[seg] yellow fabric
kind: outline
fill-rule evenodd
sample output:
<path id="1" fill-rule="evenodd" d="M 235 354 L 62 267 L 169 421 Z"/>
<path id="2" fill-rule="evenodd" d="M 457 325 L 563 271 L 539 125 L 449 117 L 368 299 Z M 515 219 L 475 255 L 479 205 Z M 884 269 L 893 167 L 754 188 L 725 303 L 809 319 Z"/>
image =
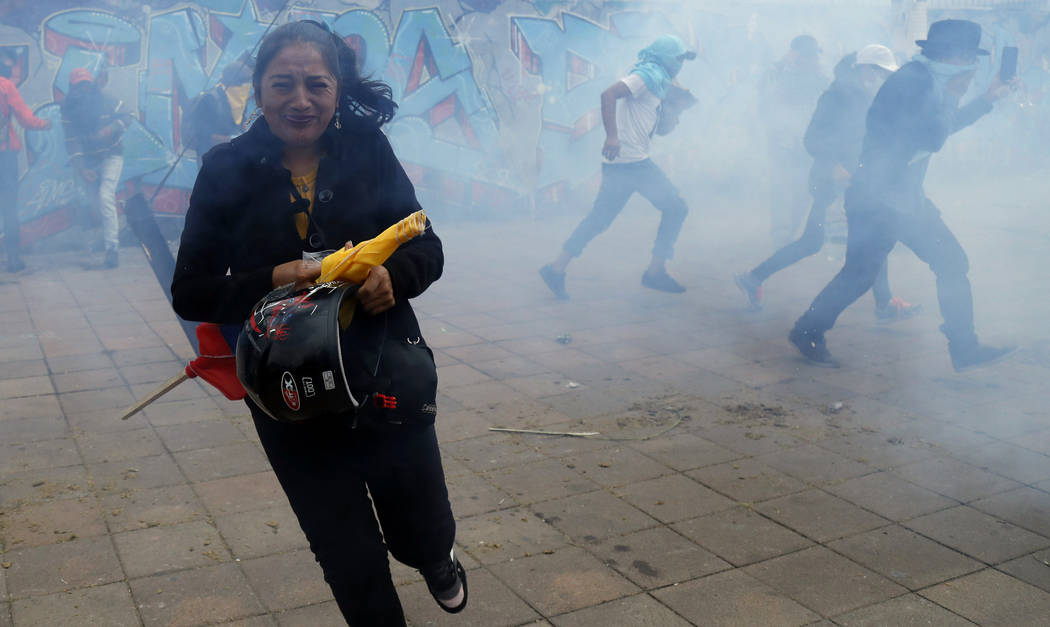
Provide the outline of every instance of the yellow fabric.
<path id="1" fill-rule="evenodd" d="M 322 259 L 322 271 L 318 283 L 339 280 L 358 284 L 363 283 L 371 267 L 381 264 L 389 258 L 399 245 L 419 235 L 425 230 L 427 218 L 423 210 L 414 213 L 388 228 L 375 238 L 360 243 L 349 249 L 344 248 Z"/>
<path id="2" fill-rule="evenodd" d="M 234 122 L 239 126 L 242 122 L 247 103 L 251 93 L 251 84 L 245 84 L 243 85 L 233 86 L 225 88 L 225 93 L 230 106 Z"/>
<path id="3" fill-rule="evenodd" d="M 315 192 L 317 173 L 317 168 L 308 174 L 300 177 L 292 177 L 292 182 L 298 190 L 301 197 L 308 201 L 307 212 L 312 214 L 313 202 L 315 196 Z M 294 215 L 297 229 L 301 239 L 306 239 L 308 231 L 309 219 L 308 215 L 299 212 Z M 295 201 L 295 196 L 290 194 L 290 200 Z"/>

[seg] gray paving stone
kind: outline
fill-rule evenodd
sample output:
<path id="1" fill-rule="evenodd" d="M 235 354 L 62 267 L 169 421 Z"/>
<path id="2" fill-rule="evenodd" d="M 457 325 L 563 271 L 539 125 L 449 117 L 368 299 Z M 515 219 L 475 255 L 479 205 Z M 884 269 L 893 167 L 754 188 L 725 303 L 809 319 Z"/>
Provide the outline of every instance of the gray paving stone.
<path id="1" fill-rule="evenodd" d="M 457 541 L 463 545 L 469 554 L 480 562 L 487 565 L 555 550 L 567 544 L 568 538 L 560 531 L 545 522 L 533 512 L 523 507 L 464 518 L 457 520 Z"/>
<path id="2" fill-rule="evenodd" d="M 616 495 L 660 521 L 666 523 L 675 522 L 734 507 L 736 503 L 693 480 L 681 474 L 675 474 L 623 486 L 612 490 Z"/>
<path id="3" fill-rule="evenodd" d="M 930 600 L 980 625 L 996 626 L 1042 624 L 1050 614 L 1050 594 L 995 570 L 988 569 L 925 590 L 919 593 Z"/>
<path id="4" fill-rule="evenodd" d="M 544 521 L 579 542 L 592 543 L 605 538 L 655 526 L 658 521 L 605 491 L 597 491 L 531 505 L 531 510 Z"/>
<path id="5" fill-rule="evenodd" d="M 124 576 L 109 536 L 97 536 L 58 543 L 6 551 L 3 560 L 11 565 L 5 570 L 8 592 L 13 600 L 39 596 L 89 586 L 97 586 L 122 580 Z"/>
<path id="6" fill-rule="evenodd" d="M 209 448 L 188 450 L 173 453 L 176 462 L 191 482 L 202 482 L 232 476 L 261 472 L 269 469 L 269 462 L 259 447 L 251 443 L 239 443 Z"/>
<path id="7" fill-rule="evenodd" d="M 712 466 L 740 458 L 740 454 L 688 432 L 680 432 L 676 430 L 663 437 L 629 443 L 632 448 L 675 470 L 683 471 Z"/>
<path id="8" fill-rule="evenodd" d="M 890 521 L 825 492 L 814 489 L 763 502 L 754 507 L 764 515 L 799 533 L 821 543 L 888 525 Z"/>
<path id="9" fill-rule="evenodd" d="M 128 490 L 115 494 L 105 495 L 100 501 L 103 514 L 110 532 L 117 532 L 186 522 L 205 518 L 207 513 L 190 487 L 185 484 L 165 487 L 141 490 Z"/>
<path id="10" fill-rule="evenodd" d="M 1041 550 L 1001 564 L 997 568 L 1007 574 L 1020 580 L 1037 587 L 1050 593 L 1050 550 Z"/>
<path id="11" fill-rule="evenodd" d="M 904 627 L 917 627 L 933 625 L 948 627 L 965 627 L 975 624 L 917 595 L 904 595 L 893 599 L 835 617 L 835 623 L 847 627 L 878 627 L 889 625 Z"/>
<path id="12" fill-rule="evenodd" d="M 63 411 L 58 401 L 57 395 L 51 394 L 14 398 L 9 398 L 0 403 L 0 420 L 27 418 L 56 418 L 63 416 Z"/>
<path id="13" fill-rule="evenodd" d="M 5 509 L 0 528 L 5 545 L 9 548 L 16 548 L 46 545 L 81 538 L 98 536 L 107 533 L 97 502 L 89 497 L 22 504 L 19 508 Z"/>
<path id="14" fill-rule="evenodd" d="M 160 455 L 165 453 L 165 446 L 152 428 L 146 427 L 139 429 L 106 433 L 89 433 L 77 434 L 75 438 L 82 457 L 85 463 L 90 464 L 105 462 L 125 460 L 136 458 Z"/>
<path id="15" fill-rule="evenodd" d="M 243 561 L 242 568 L 253 589 L 257 591 L 267 608 L 272 611 L 278 611 L 318 603 L 332 599 L 332 594 L 312 553 L 307 548 Z"/>
<path id="16" fill-rule="evenodd" d="M 805 445 L 764 455 L 758 458 L 760 462 L 783 471 L 802 481 L 815 484 L 830 484 L 871 473 L 875 470 L 870 466 L 846 458 L 813 445 Z"/>
<path id="17" fill-rule="evenodd" d="M 886 518 L 896 521 L 904 520 L 957 505 L 958 502 L 912 484 L 894 475 L 884 472 L 879 472 L 848 480 L 825 488 L 829 492 Z"/>
<path id="18" fill-rule="evenodd" d="M 658 590 L 651 594 L 694 624 L 737 626 L 756 625 L 785 626 L 804 625 L 819 620 L 819 615 L 741 570 L 733 570 Z"/>
<path id="19" fill-rule="evenodd" d="M 128 577 L 133 578 L 210 565 L 230 560 L 230 555 L 215 527 L 202 520 L 174 525 L 154 527 L 115 534 L 112 536 Z"/>
<path id="20" fill-rule="evenodd" d="M 547 457 L 536 449 L 530 440 L 515 434 L 493 434 L 482 437 L 449 443 L 442 447 L 443 455 L 454 457 L 475 472 L 479 472 L 543 460 Z"/>
<path id="21" fill-rule="evenodd" d="M 799 550 L 812 544 L 810 540 L 766 518 L 746 506 L 732 509 L 674 524 L 674 529 L 716 555 L 736 566 L 741 566 Z"/>
<path id="22" fill-rule="evenodd" d="M 765 465 L 753 459 L 747 458 L 695 470 L 687 473 L 691 477 L 741 503 L 754 503 L 801 491 L 807 489 L 807 485 L 781 471 Z"/>
<path id="23" fill-rule="evenodd" d="M 545 460 L 488 471 L 485 475 L 493 485 L 497 485 L 508 494 L 519 504 L 529 504 L 597 490 L 601 487 L 589 478 L 569 467 L 570 462 L 565 459 L 543 459 Z M 449 484 L 456 483 L 450 479 Z"/>
<path id="24" fill-rule="evenodd" d="M 636 595 L 630 597 L 614 600 L 601 605 L 558 616 L 556 620 L 559 627 L 586 627 L 596 625 L 607 627 L 685 627 L 691 624 L 657 601 L 646 595 Z"/>
<path id="25" fill-rule="evenodd" d="M 1020 487 L 1019 483 L 953 459 L 936 458 L 894 469 L 892 472 L 915 484 L 958 501 L 967 502 Z"/>
<path id="26" fill-rule="evenodd" d="M 1001 493 L 990 497 L 973 502 L 971 506 L 992 515 L 1045 537 L 1050 537 L 1050 493 L 1040 490 L 1024 487 L 1013 491 Z"/>
<path id="27" fill-rule="evenodd" d="M 575 547 L 563 547 L 550 554 L 537 555 L 490 566 L 490 570 L 516 594 L 547 617 L 596 605 L 639 592 L 637 587 L 592 556 Z"/>
<path id="28" fill-rule="evenodd" d="M 437 627 L 473 626 L 478 627 L 507 627 L 531 624 L 539 618 L 539 614 L 509 588 L 490 573 L 482 569 L 474 569 L 467 572 L 469 595 L 467 607 L 458 614 L 448 614 L 440 609 L 429 593 L 424 582 L 419 581 L 399 587 L 398 592 L 409 623 L 413 625 L 433 625 Z"/>
<path id="29" fill-rule="evenodd" d="M 219 418 L 198 422 L 157 427 L 155 431 L 168 450 L 173 452 L 229 445 L 245 441 L 245 436 L 230 420 Z"/>
<path id="30" fill-rule="evenodd" d="M 1050 546 L 1050 539 L 1037 535 L 966 506 L 960 506 L 931 514 L 902 523 L 907 527 L 932 539 L 989 564 L 997 564 L 1030 552 Z"/>
<path id="31" fill-rule="evenodd" d="M 278 504 L 284 504 L 288 502 L 272 470 L 263 472 L 229 477 L 195 484 L 193 487 L 205 508 L 214 516 L 245 511 L 266 509 Z"/>
<path id="32" fill-rule="evenodd" d="M 494 487 L 490 481 L 474 473 L 462 473 L 458 475 L 446 477 L 446 484 L 449 494 L 449 499 L 454 505 L 454 514 L 460 517 L 467 516 L 509 508 L 517 504 L 516 500 L 508 493 Z"/>
<path id="33" fill-rule="evenodd" d="M 128 490 L 156 488 L 180 484 L 185 482 L 184 476 L 170 455 L 164 454 L 148 457 L 142 457 L 118 461 L 89 464 L 87 468 L 97 490 L 103 493 L 112 493 Z"/>
<path id="34" fill-rule="evenodd" d="M 91 495 L 91 487 L 85 468 L 79 465 L 7 474 L 0 486 L 0 502 L 6 508 L 15 508 L 23 504 L 84 497 Z"/>
<path id="35" fill-rule="evenodd" d="M 889 526 L 864 533 L 830 543 L 826 546 L 837 552 L 911 590 L 915 590 L 945 581 L 984 568 L 983 564 L 939 544 L 898 526 Z"/>
<path id="36" fill-rule="evenodd" d="M 32 599 L 14 601 L 11 605 L 15 622 L 8 624 L 27 625 L 105 625 L 109 627 L 133 627 L 141 624 L 126 583 L 117 582 L 104 585 L 56 593 Z M 0 625 L 5 623 L 0 618 Z"/>
<path id="37" fill-rule="evenodd" d="M 649 590 L 679 583 L 731 568 L 730 564 L 666 527 L 658 527 L 604 540 L 587 548 L 610 566 L 642 588 Z"/>
<path id="38" fill-rule="evenodd" d="M 284 611 L 276 615 L 275 623 L 281 627 L 315 627 L 319 625 L 337 625 L 344 620 L 334 600 L 320 603 Z"/>
<path id="39" fill-rule="evenodd" d="M 996 442 L 985 446 L 965 451 L 953 452 L 953 456 L 980 468 L 1022 483 L 1036 483 L 1050 478 L 1050 457 L 1006 442 Z"/>
<path id="40" fill-rule="evenodd" d="M 600 450 L 591 451 L 565 457 L 564 460 L 567 466 L 594 482 L 606 487 L 621 486 L 671 474 L 673 470 L 625 446 L 614 446 Z"/>
<path id="41" fill-rule="evenodd" d="M 742 571 L 777 589 L 782 593 L 825 616 L 832 616 L 903 594 L 907 590 L 893 582 L 838 555 L 823 547 L 817 546 L 746 567 Z"/>
<path id="42" fill-rule="evenodd" d="M 185 625 L 224 622 L 261 613 L 264 609 L 244 575 L 234 564 L 220 564 L 130 580 L 131 592 L 139 610 L 144 625 Z"/>
<path id="43" fill-rule="evenodd" d="M 216 517 L 214 522 L 226 544 L 236 558 L 244 560 L 281 552 L 308 547 L 308 543 L 290 506 L 286 504 L 280 504 L 269 508 L 225 515 Z"/>

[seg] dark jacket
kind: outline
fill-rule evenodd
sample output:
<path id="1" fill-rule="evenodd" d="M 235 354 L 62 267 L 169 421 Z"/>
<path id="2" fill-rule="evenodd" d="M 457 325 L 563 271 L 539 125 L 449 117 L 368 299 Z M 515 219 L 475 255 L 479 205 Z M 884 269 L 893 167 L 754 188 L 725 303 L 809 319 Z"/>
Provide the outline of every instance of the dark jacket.
<path id="1" fill-rule="evenodd" d="M 856 168 L 865 132 L 866 114 L 875 94 L 862 84 L 855 63 L 856 53 L 845 56 L 835 68 L 835 80 L 820 97 L 804 137 L 804 144 L 809 154 L 814 158 L 810 181 L 811 186 L 833 186 L 832 171 L 836 165 L 840 165 L 852 174 Z"/>
<path id="2" fill-rule="evenodd" d="M 847 202 L 851 199 L 872 209 L 891 209 L 904 213 L 914 212 L 923 205 L 925 198 L 923 185 L 931 154 L 940 151 L 949 135 L 973 123 L 992 109 L 992 104 L 980 97 L 960 108 L 940 106 L 935 91 L 932 75 L 921 62 L 909 62 L 888 78 L 877 94 L 868 112 L 865 136 L 858 168 L 847 196 Z"/>
<path id="3" fill-rule="evenodd" d="M 68 154 L 76 168 L 97 168 L 104 158 L 123 154 L 122 136 L 133 120 L 122 101 L 112 98 L 92 83 L 84 82 L 73 86 L 61 106 L 63 126 Z"/>
<path id="4" fill-rule="evenodd" d="M 281 165 L 281 143 L 261 117 L 244 135 L 217 146 L 205 154 L 191 196 L 171 287 L 173 308 L 185 320 L 243 324 L 255 302 L 272 290 L 272 273 L 274 266 L 301 258 L 303 250 L 339 249 L 348 241 L 358 243 L 376 236 L 389 226 L 420 209 L 412 185 L 385 136 L 379 129 L 348 131 L 325 133 L 327 155 L 320 161 L 312 219 L 325 238 L 318 249 L 309 248 L 296 229 L 291 198 L 293 188 L 289 171 Z M 430 228 L 425 233 L 401 245 L 383 265 L 389 270 L 396 304 L 387 314 L 388 337 L 419 337 L 418 322 L 407 300 L 419 295 L 443 273 L 442 243 Z"/>
<path id="5" fill-rule="evenodd" d="M 181 123 L 181 137 L 183 144 L 202 155 L 215 145 L 212 135 L 231 136 L 239 132 L 239 125 L 234 122 L 231 108 L 223 86 L 219 85 L 212 89 L 201 93 L 187 105 Z"/>

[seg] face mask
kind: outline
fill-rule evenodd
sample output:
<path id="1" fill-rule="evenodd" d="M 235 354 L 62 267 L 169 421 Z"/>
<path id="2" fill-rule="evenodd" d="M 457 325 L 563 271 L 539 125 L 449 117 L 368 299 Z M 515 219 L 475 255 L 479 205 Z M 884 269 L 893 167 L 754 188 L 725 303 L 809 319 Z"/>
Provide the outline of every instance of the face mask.
<path id="1" fill-rule="evenodd" d="M 915 56 L 913 60 L 924 64 L 930 72 L 933 79 L 935 92 L 942 103 L 946 104 L 945 93 L 945 87 L 950 80 L 959 75 L 968 72 L 974 72 L 979 64 L 975 61 L 967 65 L 956 65 L 932 60 L 921 54 Z"/>
<path id="2" fill-rule="evenodd" d="M 668 71 L 669 75 L 672 79 L 675 78 L 680 71 L 683 66 L 683 59 L 675 57 L 675 59 L 669 60 L 665 66 L 665 69 Z"/>

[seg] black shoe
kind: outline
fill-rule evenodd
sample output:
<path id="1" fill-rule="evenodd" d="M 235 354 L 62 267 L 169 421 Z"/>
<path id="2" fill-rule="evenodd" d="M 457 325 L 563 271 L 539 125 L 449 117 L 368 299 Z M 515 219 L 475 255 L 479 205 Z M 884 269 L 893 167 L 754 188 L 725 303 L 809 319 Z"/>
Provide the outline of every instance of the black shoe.
<path id="1" fill-rule="evenodd" d="M 839 363 L 832 357 L 826 347 L 826 343 L 823 334 L 816 334 L 800 330 L 796 326 L 789 334 L 789 340 L 811 364 L 823 367 L 834 368 L 839 367 Z"/>
<path id="2" fill-rule="evenodd" d="M 686 291 L 686 288 L 680 284 L 667 273 L 664 268 L 657 272 L 646 271 L 643 275 L 641 282 L 643 286 L 660 291 L 671 293 L 682 293 Z"/>
<path id="3" fill-rule="evenodd" d="M 1002 347 L 993 347 L 974 343 L 968 347 L 959 349 L 948 346 L 953 367 L 956 372 L 963 372 L 979 366 L 990 365 L 999 361 L 1016 350 L 1016 346 Z"/>
<path id="4" fill-rule="evenodd" d="M 103 266 L 108 269 L 116 268 L 118 265 L 118 253 L 116 249 L 111 248 L 106 250 L 104 259 Z"/>
<path id="5" fill-rule="evenodd" d="M 16 273 L 22 271 L 27 267 L 20 257 L 14 259 L 9 259 L 7 265 L 7 271 L 10 273 Z"/>
<path id="6" fill-rule="evenodd" d="M 558 272 L 549 264 L 540 268 L 539 273 L 545 283 L 558 300 L 568 300 L 568 296 L 565 286 L 565 272 Z"/>
<path id="7" fill-rule="evenodd" d="M 449 613 L 457 613 L 463 610 L 467 603 L 468 593 L 466 576 L 465 571 L 452 550 L 448 560 L 435 567 L 420 570 L 426 582 L 428 589 L 441 608 Z"/>
<path id="8" fill-rule="evenodd" d="M 736 285 L 747 298 L 749 302 L 749 306 L 752 311 L 760 311 L 762 308 L 761 302 L 763 294 L 762 283 L 755 280 L 749 272 L 744 274 L 734 275 L 734 281 Z"/>

